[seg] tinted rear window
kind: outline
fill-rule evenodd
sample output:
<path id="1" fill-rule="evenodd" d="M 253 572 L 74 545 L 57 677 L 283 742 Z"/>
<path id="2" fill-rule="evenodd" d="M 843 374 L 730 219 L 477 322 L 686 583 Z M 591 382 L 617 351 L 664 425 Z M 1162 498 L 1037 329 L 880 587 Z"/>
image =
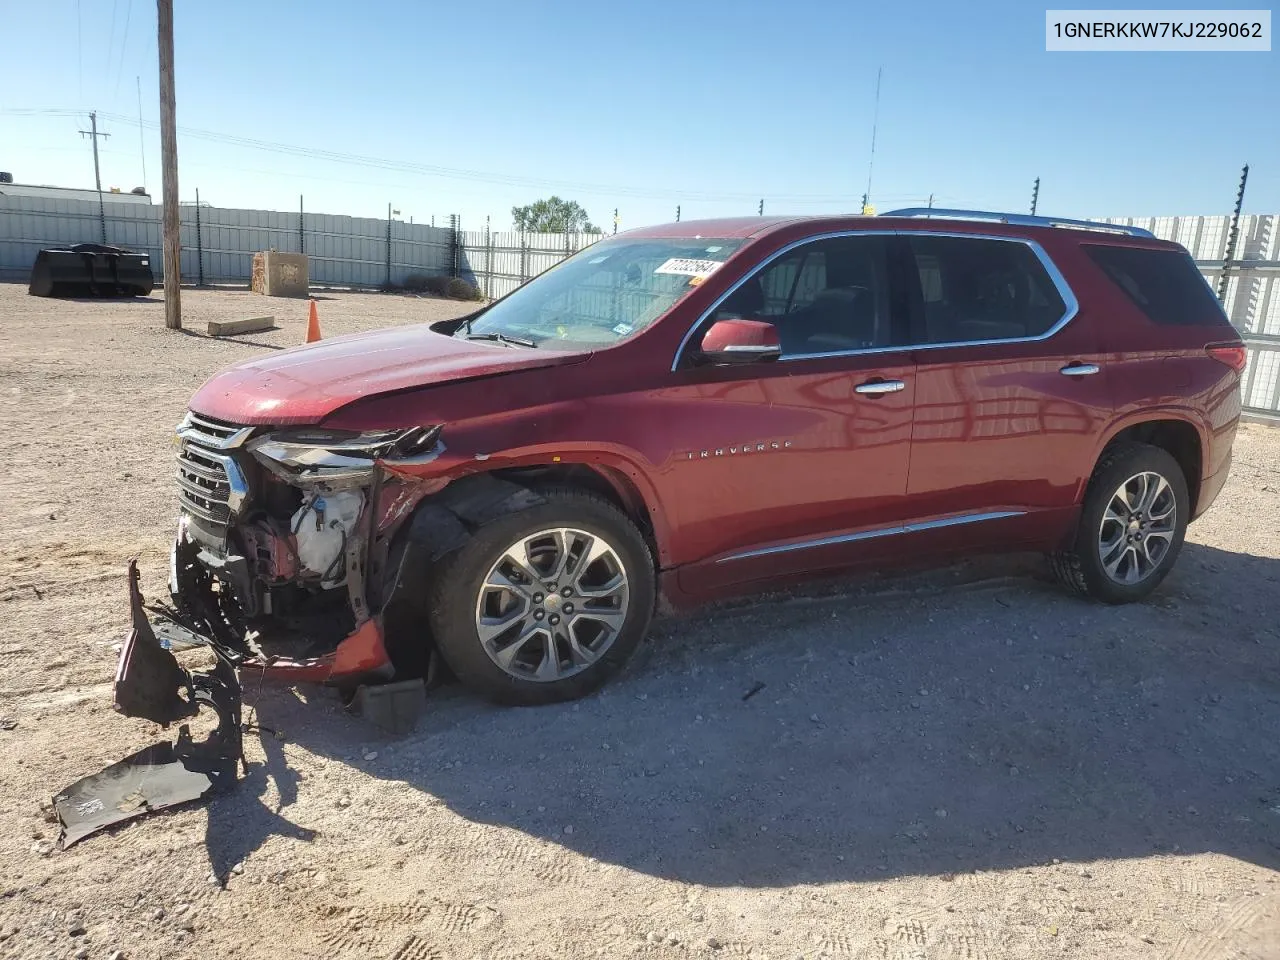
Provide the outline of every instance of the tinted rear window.
<path id="1" fill-rule="evenodd" d="M 984 342 L 1042 336 L 1065 316 L 1067 308 L 1044 265 L 1028 244 L 1014 240 L 924 235 L 910 235 L 908 241 L 915 260 L 924 312 L 926 343 Z"/>
<path id="2" fill-rule="evenodd" d="M 1142 249 L 1122 246 L 1084 245 L 1085 251 L 1102 269 L 1154 323 L 1162 325 L 1230 325 L 1227 317 L 1189 254 L 1183 251 Z"/>

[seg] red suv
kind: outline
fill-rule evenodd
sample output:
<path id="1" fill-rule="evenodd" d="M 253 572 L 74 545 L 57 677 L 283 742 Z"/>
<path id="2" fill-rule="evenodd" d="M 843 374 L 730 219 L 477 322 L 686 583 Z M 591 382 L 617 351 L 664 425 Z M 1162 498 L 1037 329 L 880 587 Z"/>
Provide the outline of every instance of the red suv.
<path id="1" fill-rule="evenodd" d="M 170 576 L 176 621 L 236 664 L 256 663 L 277 674 L 349 685 L 428 669 L 437 653 L 462 682 L 497 700 L 529 704 L 581 696 L 605 681 L 639 644 L 660 601 L 677 607 L 861 565 L 950 558 L 984 550 L 1043 549 L 1068 587 L 1109 603 L 1138 600 L 1156 588 L 1176 560 L 1188 523 L 1209 507 L 1228 476 L 1245 349 L 1185 249 L 1140 230 L 1095 223 L 957 211 L 906 210 L 880 217 L 758 218 L 675 223 L 623 233 L 591 247 L 464 319 L 344 337 L 243 362 L 215 376 L 197 392 L 178 431 L 181 517 Z"/>

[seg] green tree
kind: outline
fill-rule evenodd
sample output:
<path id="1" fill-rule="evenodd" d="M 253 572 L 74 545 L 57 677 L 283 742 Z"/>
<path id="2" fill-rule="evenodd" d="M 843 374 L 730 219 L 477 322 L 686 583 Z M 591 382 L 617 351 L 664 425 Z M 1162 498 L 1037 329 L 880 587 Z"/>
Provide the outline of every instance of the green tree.
<path id="1" fill-rule="evenodd" d="M 600 229 L 590 222 L 588 215 L 581 205 L 574 201 L 564 200 L 555 195 L 527 205 L 512 207 L 512 215 L 516 229 L 524 232 L 547 233 L 600 233 Z"/>

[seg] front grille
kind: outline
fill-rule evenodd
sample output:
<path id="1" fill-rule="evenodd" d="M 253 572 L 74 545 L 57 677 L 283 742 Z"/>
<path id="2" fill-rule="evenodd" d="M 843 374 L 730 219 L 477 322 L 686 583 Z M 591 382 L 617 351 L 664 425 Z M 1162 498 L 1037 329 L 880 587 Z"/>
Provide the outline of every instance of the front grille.
<path id="1" fill-rule="evenodd" d="M 222 533 L 247 495 L 243 475 L 230 452 L 242 444 L 254 429 L 237 426 L 189 412 L 178 430 L 179 443 L 177 480 L 181 508 Z"/>
<path id="2" fill-rule="evenodd" d="M 229 498 L 230 486 L 226 471 L 220 459 L 187 439 L 182 445 L 177 457 L 179 466 L 177 476 L 182 508 L 209 522 L 225 526 L 230 518 Z"/>
<path id="3" fill-rule="evenodd" d="M 188 412 L 180 431 L 185 431 L 187 436 L 194 437 L 198 434 L 203 445 L 213 447 L 225 447 L 238 445 L 237 435 L 250 432 L 245 428 Z"/>

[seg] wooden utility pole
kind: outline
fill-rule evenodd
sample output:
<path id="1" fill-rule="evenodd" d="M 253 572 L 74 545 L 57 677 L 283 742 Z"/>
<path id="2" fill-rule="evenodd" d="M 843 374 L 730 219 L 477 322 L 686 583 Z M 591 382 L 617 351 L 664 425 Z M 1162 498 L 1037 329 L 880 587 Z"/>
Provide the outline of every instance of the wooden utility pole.
<path id="1" fill-rule="evenodd" d="M 173 38 L 173 0 L 157 0 L 161 131 L 163 196 L 163 272 L 166 328 L 182 329 L 180 296 L 180 235 Z"/>
<path id="2" fill-rule="evenodd" d="M 80 130 L 81 136 L 90 136 L 92 140 L 95 175 L 95 185 L 99 201 L 99 211 L 101 242 L 106 245 L 105 210 L 101 184 L 98 149 L 98 137 L 110 137 L 110 134 L 98 132 L 96 124 L 96 110 L 90 113 L 91 125 L 91 131 Z"/>

